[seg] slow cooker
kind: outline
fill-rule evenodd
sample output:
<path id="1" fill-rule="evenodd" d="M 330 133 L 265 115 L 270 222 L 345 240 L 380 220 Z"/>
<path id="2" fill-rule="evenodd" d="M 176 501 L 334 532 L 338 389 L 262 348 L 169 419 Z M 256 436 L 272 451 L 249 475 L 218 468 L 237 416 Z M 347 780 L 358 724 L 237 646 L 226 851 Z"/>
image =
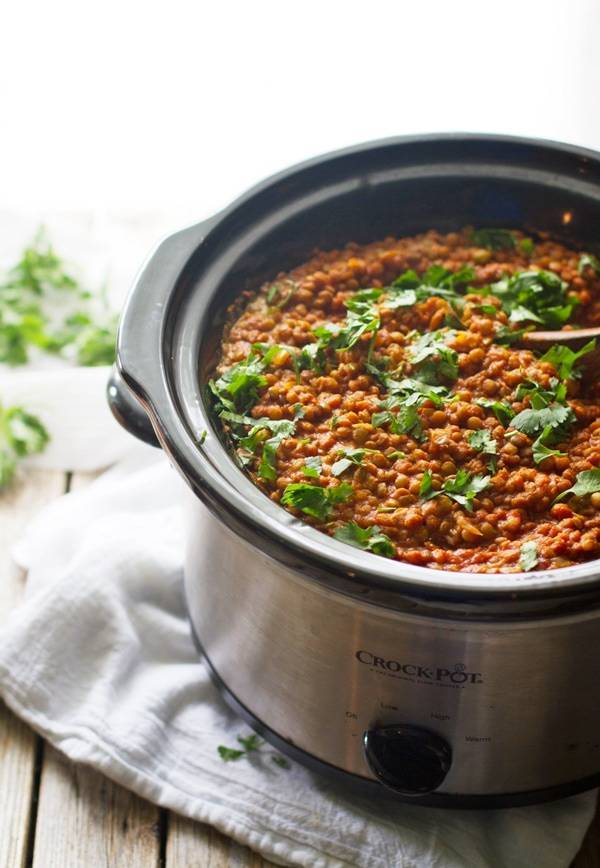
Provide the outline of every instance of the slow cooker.
<path id="1" fill-rule="evenodd" d="M 228 305 L 238 295 L 307 259 L 313 250 L 436 228 L 446 232 L 466 224 L 541 229 L 571 243 L 594 248 L 600 223 L 600 155 L 587 150 L 556 143 L 497 136 L 449 134 L 399 138 L 361 145 L 311 160 L 267 179 L 213 218 L 167 237 L 149 258 L 129 295 L 120 323 L 117 366 L 109 387 L 109 401 L 118 420 L 141 440 L 161 445 L 189 486 L 185 589 L 194 638 L 225 698 L 265 738 L 294 759 L 375 796 L 390 795 L 424 805 L 488 807 L 523 804 L 556 798 L 600 785 L 600 562 L 594 561 L 553 571 L 490 575 L 448 573 L 384 559 L 337 542 L 296 519 L 261 493 L 235 464 L 213 418 L 206 386 L 217 354 Z"/>

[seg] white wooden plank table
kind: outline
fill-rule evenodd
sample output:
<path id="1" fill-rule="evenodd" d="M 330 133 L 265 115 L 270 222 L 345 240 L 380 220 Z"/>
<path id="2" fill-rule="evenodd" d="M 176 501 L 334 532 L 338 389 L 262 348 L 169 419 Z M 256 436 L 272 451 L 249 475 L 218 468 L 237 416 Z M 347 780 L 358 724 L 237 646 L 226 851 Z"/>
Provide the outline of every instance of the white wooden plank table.
<path id="1" fill-rule="evenodd" d="M 158 808 L 122 788 L 95 771 L 69 761 L 52 748 L 0 703 L 0 868 L 171 868 L 273 868 L 270 863 L 210 828 Z M 51 472 L 31 471 L 0 496 L 0 622 L 18 601 L 23 589 L 23 577 L 10 561 L 9 548 L 31 516 L 46 503 L 65 491 L 87 484 L 88 478 Z M 599 810 L 572 868 L 600 868 L 600 810 Z"/>

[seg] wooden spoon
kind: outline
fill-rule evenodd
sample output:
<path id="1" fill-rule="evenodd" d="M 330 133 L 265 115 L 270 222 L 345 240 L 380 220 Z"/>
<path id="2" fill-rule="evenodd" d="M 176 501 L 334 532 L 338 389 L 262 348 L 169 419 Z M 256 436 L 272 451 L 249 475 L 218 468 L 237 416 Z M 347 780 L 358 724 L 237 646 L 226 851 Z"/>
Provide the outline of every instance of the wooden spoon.
<path id="1" fill-rule="evenodd" d="M 596 339 L 596 348 L 582 357 L 577 365 L 584 370 L 586 376 L 596 379 L 600 376 L 600 327 L 593 328 L 552 331 L 532 331 L 524 334 L 518 343 L 523 347 L 538 352 L 542 352 L 557 344 L 566 346 L 575 351 L 580 350 L 589 340 Z"/>

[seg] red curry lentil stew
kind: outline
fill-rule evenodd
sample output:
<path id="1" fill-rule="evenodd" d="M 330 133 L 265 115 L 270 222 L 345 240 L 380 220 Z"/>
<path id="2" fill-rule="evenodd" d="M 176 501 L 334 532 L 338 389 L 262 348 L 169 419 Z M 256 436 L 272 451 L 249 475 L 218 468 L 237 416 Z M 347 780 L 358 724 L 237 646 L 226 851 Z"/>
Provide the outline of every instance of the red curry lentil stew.
<path id="1" fill-rule="evenodd" d="M 600 557 L 600 384 L 583 379 L 580 365 L 592 342 L 578 352 L 556 345 L 542 354 L 517 346 L 525 329 L 551 330 L 600 325 L 600 262 L 592 255 L 570 249 L 541 233 L 534 239 L 519 231 L 468 228 L 448 234 L 433 232 L 322 252 L 253 293 L 244 293 L 231 307 L 215 374 L 209 385 L 216 412 L 237 461 L 268 497 L 322 532 L 374 554 L 430 568 L 481 573 L 505 573 L 562 567 Z"/>

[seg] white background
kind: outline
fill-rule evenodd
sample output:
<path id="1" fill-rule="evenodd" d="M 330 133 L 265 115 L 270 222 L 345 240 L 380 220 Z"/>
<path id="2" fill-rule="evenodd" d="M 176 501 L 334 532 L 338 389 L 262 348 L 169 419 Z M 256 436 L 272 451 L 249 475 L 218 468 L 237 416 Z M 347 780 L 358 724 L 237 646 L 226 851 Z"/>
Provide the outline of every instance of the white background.
<path id="1" fill-rule="evenodd" d="M 18 1 L 5 6 L 1 18 L 0 71 L 0 208 L 45 216 L 60 211 L 158 215 L 160 231 L 207 216 L 264 175 L 310 155 L 363 140 L 408 132 L 450 130 L 511 132 L 560 139 L 600 147 L 600 3 L 596 0 L 465 0 L 416 2 L 369 0 L 278 2 L 127 2 Z"/>

